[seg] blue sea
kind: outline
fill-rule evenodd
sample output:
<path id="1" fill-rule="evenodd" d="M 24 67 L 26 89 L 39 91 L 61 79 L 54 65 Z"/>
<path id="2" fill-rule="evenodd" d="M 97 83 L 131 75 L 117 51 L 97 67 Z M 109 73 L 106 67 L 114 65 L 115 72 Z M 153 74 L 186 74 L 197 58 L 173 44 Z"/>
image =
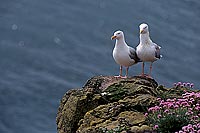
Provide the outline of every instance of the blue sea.
<path id="1" fill-rule="evenodd" d="M 115 42 L 109 39 L 117 29 L 124 31 L 126 41 L 131 47 L 136 47 L 139 42 L 139 25 L 144 22 L 149 25 L 151 39 L 161 46 L 163 58 L 157 61 L 153 64 L 153 78 L 160 84 L 170 87 L 177 81 L 195 83 L 195 88 L 200 88 L 200 1 L 198 0 L 150 0 L 80 0 L 1 0 L 0 9 L 0 133 L 56 133 L 56 116 L 59 103 L 65 92 L 73 88 L 81 88 L 87 80 L 93 76 L 102 75 L 118 75 L 119 71 L 119 67 L 114 61 L 112 57 L 112 52 Z M 129 72 L 130 76 L 139 75 L 141 72 L 141 63 L 131 67 Z M 147 74 L 150 66 L 147 62 L 145 70 Z"/>

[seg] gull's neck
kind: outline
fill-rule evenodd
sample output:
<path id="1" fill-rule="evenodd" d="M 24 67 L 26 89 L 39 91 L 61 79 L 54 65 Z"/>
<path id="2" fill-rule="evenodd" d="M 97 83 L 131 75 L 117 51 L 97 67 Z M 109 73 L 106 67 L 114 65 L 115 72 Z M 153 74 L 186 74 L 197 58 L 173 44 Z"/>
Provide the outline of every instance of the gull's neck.
<path id="1" fill-rule="evenodd" d="M 148 44 L 152 41 L 151 40 L 149 36 L 149 32 L 148 32 L 144 34 L 140 34 L 140 44 Z"/>
<path id="2" fill-rule="evenodd" d="M 116 43 L 115 46 L 120 47 L 124 47 L 126 44 L 124 37 L 120 37 L 122 38 L 116 39 Z"/>

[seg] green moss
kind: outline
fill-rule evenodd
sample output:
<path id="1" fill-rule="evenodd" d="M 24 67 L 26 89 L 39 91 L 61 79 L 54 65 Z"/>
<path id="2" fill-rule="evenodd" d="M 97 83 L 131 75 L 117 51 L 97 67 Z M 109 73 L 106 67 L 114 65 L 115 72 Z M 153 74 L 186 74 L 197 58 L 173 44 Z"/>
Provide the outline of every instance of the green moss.
<path id="1" fill-rule="evenodd" d="M 104 91 L 108 93 L 108 95 L 106 95 L 106 98 L 110 101 L 115 102 L 113 101 L 117 101 L 121 99 L 127 95 L 125 94 L 128 94 L 127 88 L 118 83 L 116 84 L 114 84 L 108 87 L 108 88 Z"/>
<path id="2" fill-rule="evenodd" d="M 181 96 L 184 92 L 185 90 L 189 91 L 189 89 L 184 87 L 179 87 L 171 88 L 167 88 L 161 85 L 156 88 L 157 92 L 157 97 L 159 97 L 163 99 L 164 100 L 168 99 L 169 98 L 176 98 L 181 97 Z"/>

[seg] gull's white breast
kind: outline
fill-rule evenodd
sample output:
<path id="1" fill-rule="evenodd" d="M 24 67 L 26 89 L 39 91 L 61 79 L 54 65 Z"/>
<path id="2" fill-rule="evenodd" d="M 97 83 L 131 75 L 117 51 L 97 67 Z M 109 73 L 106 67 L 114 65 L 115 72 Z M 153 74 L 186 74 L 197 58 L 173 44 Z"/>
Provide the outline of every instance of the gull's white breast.
<path id="1" fill-rule="evenodd" d="M 113 57 L 117 64 L 118 63 L 120 65 L 127 67 L 132 65 L 136 63 L 135 62 L 134 60 L 130 58 L 129 54 L 129 50 L 127 46 L 127 48 L 123 48 L 115 47 L 113 50 Z"/>
<path id="2" fill-rule="evenodd" d="M 152 62 L 157 60 L 157 57 L 156 59 L 155 54 L 156 50 L 154 45 L 147 44 L 143 45 L 139 44 L 141 45 L 138 45 L 136 52 L 138 57 L 139 57 L 140 60 L 148 62 Z"/>

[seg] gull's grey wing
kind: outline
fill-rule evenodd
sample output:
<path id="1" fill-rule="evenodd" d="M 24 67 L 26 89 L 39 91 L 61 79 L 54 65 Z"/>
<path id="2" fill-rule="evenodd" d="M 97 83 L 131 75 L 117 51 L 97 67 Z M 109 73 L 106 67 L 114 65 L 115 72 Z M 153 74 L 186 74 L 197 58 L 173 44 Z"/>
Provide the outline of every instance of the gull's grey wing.
<path id="1" fill-rule="evenodd" d="M 155 57 L 159 59 L 163 56 L 161 55 L 160 52 L 161 47 L 155 43 L 154 43 L 156 51 L 155 52 Z"/>
<path id="2" fill-rule="evenodd" d="M 130 53 L 129 54 L 130 58 L 135 60 L 136 63 L 140 61 L 140 60 L 137 55 L 135 49 L 129 46 L 129 51 Z"/>

